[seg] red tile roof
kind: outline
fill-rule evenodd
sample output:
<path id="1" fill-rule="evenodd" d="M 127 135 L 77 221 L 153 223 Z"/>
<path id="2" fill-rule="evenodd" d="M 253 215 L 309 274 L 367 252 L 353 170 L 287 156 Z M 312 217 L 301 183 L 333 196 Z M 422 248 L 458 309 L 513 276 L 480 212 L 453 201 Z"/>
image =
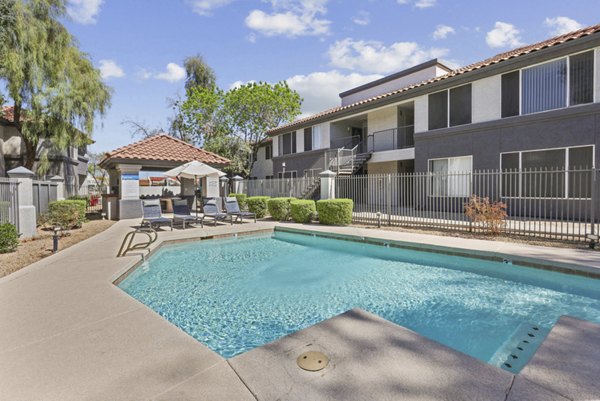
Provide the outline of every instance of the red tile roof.
<path id="1" fill-rule="evenodd" d="M 1 111 L 0 118 L 1 119 L 11 123 L 14 122 L 14 106 L 3 106 Z M 23 120 L 23 116 L 22 114 L 20 118 L 22 122 Z"/>
<path id="2" fill-rule="evenodd" d="M 117 149 L 107 153 L 101 163 L 104 164 L 110 159 L 127 159 L 146 160 L 169 161 L 185 163 L 195 160 L 211 165 L 225 165 L 229 164 L 230 160 L 208 151 L 196 147 L 166 134 L 159 134 L 144 139 L 134 143 Z"/>
<path id="3" fill-rule="evenodd" d="M 600 32 L 600 24 L 591 26 L 552 38 L 535 44 L 529 45 L 498 54 L 485 60 L 459 68 L 448 73 L 434 78 L 380 95 L 376 96 L 348 105 L 335 107 L 275 128 L 267 131 L 267 135 L 273 135 L 295 127 L 299 127 L 309 122 L 325 116 L 330 115 L 362 105 L 395 95 L 399 93 L 403 92 L 470 72 L 537 51 L 562 44 L 566 42 L 582 38 Z"/>

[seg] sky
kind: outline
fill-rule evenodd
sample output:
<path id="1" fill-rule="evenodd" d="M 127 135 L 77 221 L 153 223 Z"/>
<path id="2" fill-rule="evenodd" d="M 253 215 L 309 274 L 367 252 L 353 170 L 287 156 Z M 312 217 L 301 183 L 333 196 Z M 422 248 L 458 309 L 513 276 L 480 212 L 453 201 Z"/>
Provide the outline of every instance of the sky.
<path id="1" fill-rule="evenodd" d="M 69 0 L 67 26 L 100 71 L 107 84 L 113 88 L 112 106 L 105 116 L 97 121 L 93 136 L 95 143 L 90 150 L 94 152 L 105 152 L 138 140 L 124 121 L 136 120 L 151 128 L 167 128 L 172 111 L 168 106 L 168 99 L 184 93 L 183 59 L 199 53 L 216 72 L 218 85 L 225 90 L 247 81 L 264 81 L 273 83 L 284 80 L 304 98 L 302 113 L 307 115 L 338 105 L 340 92 L 437 57 L 452 67 L 464 66 L 507 50 L 600 22 L 600 0 L 504 0 L 500 1 L 468 0 Z"/>

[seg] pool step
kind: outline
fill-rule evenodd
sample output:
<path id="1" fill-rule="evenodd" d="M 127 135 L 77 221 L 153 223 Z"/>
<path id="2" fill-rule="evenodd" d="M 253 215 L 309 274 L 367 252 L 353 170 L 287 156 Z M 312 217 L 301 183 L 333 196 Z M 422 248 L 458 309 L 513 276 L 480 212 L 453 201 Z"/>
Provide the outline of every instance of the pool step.
<path id="1" fill-rule="evenodd" d="M 509 372 L 516 374 L 521 370 L 533 355 L 544 339 L 548 334 L 550 330 L 535 324 L 529 323 L 522 323 L 517 328 L 512 335 L 496 352 L 489 362 Z"/>

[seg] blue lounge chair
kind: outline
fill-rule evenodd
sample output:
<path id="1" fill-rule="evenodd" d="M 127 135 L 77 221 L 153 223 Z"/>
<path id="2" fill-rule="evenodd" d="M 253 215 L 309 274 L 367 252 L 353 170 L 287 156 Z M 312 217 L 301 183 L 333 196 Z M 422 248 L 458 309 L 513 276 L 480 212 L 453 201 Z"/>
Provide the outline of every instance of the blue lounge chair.
<path id="1" fill-rule="evenodd" d="M 184 200 L 173 200 L 173 211 L 174 217 L 173 219 L 175 223 L 181 220 L 183 230 L 184 228 L 185 230 L 186 222 L 192 222 L 197 223 L 199 219 L 195 216 L 192 216 L 188 204 L 188 200 L 182 199 Z"/>
<path id="2" fill-rule="evenodd" d="M 233 221 L 233 217 L 235 217 L 235 221 L 240 221 L 241 224 L 244 218 L 249 218 L 253 219 L 256 224 L 256 214 L 251 212 L 241 211 L 236 197 L 227 197 L 225 200 L 225 206 L 227 214 L 231 216 Z"/>
<path id="3" fill-rule="evenodd" d="M 172 232 L 173 228 L 173 219 L 167 218 L 162 216 L 161 210 L 160 201 L 156 199 L 157 200 L 146 200 L 142 201 L 143 216 L 141 226 L 148 225 L 151 227 L 158 227 L 162 225 L 169 225 Z"/>
<path id="4" fill-rule="evenodd" d="M 221 212 L 218 207 L 216 199 L 207 200 L 203 207 L 203 213 L 202 217 L 200 221 L 201 223 L 201 227 L 203 227 L 205 218 L 211 218 L 214 220 L 214 224 L 216 227 L 217 221 L 223 221 L 229 216 L 226 214 Z M 233 224 L 233 217 L 231 217 L 231 224 Z"/>

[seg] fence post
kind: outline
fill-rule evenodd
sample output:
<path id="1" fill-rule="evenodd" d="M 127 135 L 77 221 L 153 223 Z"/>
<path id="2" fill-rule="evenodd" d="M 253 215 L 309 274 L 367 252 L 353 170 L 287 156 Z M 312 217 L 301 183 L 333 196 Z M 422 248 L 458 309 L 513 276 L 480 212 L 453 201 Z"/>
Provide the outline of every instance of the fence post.
<path id="1" fill-rule="evenodd" d="M 55 200 L 64 200 L 65 198 L 65 191 L 64 178 L 59 176 L 54 176 L 49 179 L 49 180 L 57 185 L 57 189 L 56 194 L 57 192 L 57 199 Z"/>
<path id="2" fill-rule="evenodd" d="M 7 172 L 8 176 L 15 179 L 19 182 L 18 189 L 18 195 L 19 203 L 18 207 L 19 221 L 19 230 L 23 238 L 30 238 L 36 235 L 36 209 L 33 203 L 33 181 L 34 173 L 24 167 L 19 167 Z"/>
<path id="3" fill-rule="evenodd" d="M 387 174 L 387 178 L 386 199 L 386 211 L 388 218 L 388 226 L 391 226 L 391 213 L 392 191 L 392 185 L 391 174 Z"/>
<path id="4" fill-rule="evenodd" d="M 232 176 L 231 180 L 233 183 L 234 194 L 235 193 L 239 193 L 243 192 L 242 188 L 242 184 L 243 178 L 237 175 L 233 177 Z"/>
<path id="5" fill-rule="evenodd" d="M 221 176 L 219 180 L 220 181 L 221 189 L 221 196 L 223 197 L 227 197 L 228 195 L 227 190 L 228 186 L 229 178 L 225 176 Z"/>
<path id="6" fill-rule="evenodd" d="M 335 179 L 336 175 L 333 171 L 327 170 L 319 174 L 321 182 L 321 199 L 335 199 Z"/>
<path id="7" fill-rule="evenodd" d="M 591 224 L 591 235 L 596 235 L 596 217 L 595 212 L 597 205 L 597 201 L 598 201 L 597 197 L 596 188 L 596 177 L 599 170 L 593 169 L 591 174 L 592 178 L 591 187 L 591 208 L 590 212 Z"/>

